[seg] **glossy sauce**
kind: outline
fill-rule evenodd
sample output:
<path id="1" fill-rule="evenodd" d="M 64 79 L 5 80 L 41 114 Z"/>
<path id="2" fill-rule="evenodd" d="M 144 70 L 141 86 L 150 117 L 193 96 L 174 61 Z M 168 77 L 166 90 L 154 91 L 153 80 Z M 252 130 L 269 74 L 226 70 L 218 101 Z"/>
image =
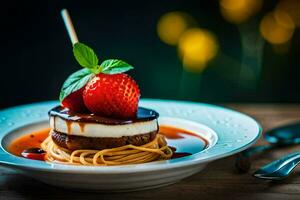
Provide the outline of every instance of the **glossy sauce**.
<path id="1" fill-rule="evenodd" d="M 171 139 L 179 139 L 184 138 L 184 135 L 188 135 L 199 138 L 199 139 L 203 140 L 206 144 L 207 146 L 208 142 L 205 138 L 204 138 L 197 134 L 187 130 L 178 128 L 176 127 L 167 126 L 161 125 L 160 127 L 159 125 L 159 130 L 160 134 L 164 135 L 166 138 Z"/>
<path id="2" fill-rule="evenodd" d="M 160 127 L 159 125 L 159 133 L 165 136 L 167 139 L 172 140 L 184 139 L 187 136 L 191 136 L 201 140 L 202 142 L 203 140 L 203 145 L 199 145 L 200 149 L 200 150 L 204 150 L 208 145 L 208 141 L 204 138 L 197 134 L 187 130 L 174 127 L 161 125 Z M 191 155 L 193 154 L 189 152 L 177 152 L 177 151 L 176 147 L 169 147 L 172 149 L 173 153 L 172 159 L 173 158 L 179 158 Z"/>
<path id="3" fill-rule="evenodd" d="M 73 112 L 68 109 L 61 106 L 57 106 L 52 109 L 48 113 L 50 117 L 59 117 L 63 119 L 71 124 L 73 122 L 82 122 L 82 126 L 84 129 L 84 123 L 98 123 L 108 125 L 120 125 L 127 124 L 135 122 L 140 122 L 153 120 L 158 118 L 159 114 L 155 111 L 150 109 L 139 107 L 137 113 L 136 117 L 131 119 L 120 119 L 105 117 L 95 115 L 91 113 L 77 113 Z"/>
<path id="4" fill-rule="evenodd" d="M 11 153 L 18 156 L 22 156 L 22 152 L 35 148 L 41 148 L 41 143 L 48 137 L 50 130 L 50 128 L 40 130 L 22 136 L 16 139 L 9 145 L 8 150 Z M 159 131 L 159 133 L 163 135 L 170 141 L 174 140 L 183 139 L 187 136 L 191 136 L 196 139 L 201 139 L 199 140 L 203 141 L 203 145 L 198 148 L 204 149 L 206 148 L 208 144 L 207 140 L 200 136 L 192 132 L 182 129 L 174 127 L 166 126 L 160 126 Z M 173 150 L 173 154 L 172 158 L 178 158 L 188 156 L 193 154 L 189 152 L 177 152 L 176 147 L 169 147 Z"/>
<path id="5" fill-rule="evenodd" d="M 67 129 L 67 133 L 70 134 L 72 131 L 72 126 L 75 121 L 79 126 L 81 133 L 83 133 L 85 129 L 85 124 L 91 123 L 95 124 L 116 125 L 121 125 L 128 124 L 136 122 L 141 122 L 150 121 L 158 118 L 159 114 L 155 111 L 147 108 L 139 107 L 137 113 L 136 117 L 131 119 L 119 119 L 106 117 L 95 115 L 91 113 L 77 113 L 73 112 L 67 108 L 65 108 L 61 106 L 56 106 L 49 111 L 50 121 L 52 117 L 53 118 L 58 117 L 62 119 L 66 122 Z M 55 127 L 55 122 L 54 125 Z"/>
<path id="6" fill-rule="evenodd" d="M 20 137 L 16 139 L 9 145 L 8 150 L 11 153 L 18 156 L 22 156 L 21 153 L 25 150 L 33 148 L 39 148 L 41 147 L 41 143 L 48 137 L 50 130 L 50 128 L 46 128 L 44 129 L 27 134 Z"/>

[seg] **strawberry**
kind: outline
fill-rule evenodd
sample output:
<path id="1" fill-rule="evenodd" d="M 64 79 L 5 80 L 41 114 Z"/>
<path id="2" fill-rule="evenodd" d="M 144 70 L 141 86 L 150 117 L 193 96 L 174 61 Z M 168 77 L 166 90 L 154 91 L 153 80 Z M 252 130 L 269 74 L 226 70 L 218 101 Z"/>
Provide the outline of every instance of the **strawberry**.
<path id="1" fill-rule="evenodd" d="M 83 92 L 83 99 L 86 106 L 92 113 L 103 116 L 121 118 L 132 118 L 136 117 L 138 107 L 138 103 L 140 95 L 140 91 L 135 81 L 128 75 L 123 73 L 115 74 L 106 74 L 100 73 L 91 79 L 87 84 Z"/>
<path id="2" fill-rule="evenodd" d="M 77 42 L 73 46 L 73 53 L 76 60 L 83 68 L 71 74 L 65 81 L 61 89 L 59 98 L 62 105 L 63 106 L 75 112 L 81 112 L 90 111 L 95 114 L 104 116 L 120 118 L 128 118 L 135 117 L 136 115 L 140 93 L 139 89 L 135 81 L 129 76 L 123 73 L 134 68 L 131 65 L 122 60 L 116 59 L 109 59 L 105 60 L 100 63 L 97 55 L 90 47 L 82 43 Z"/>
<path id="3" fill-rule="evenodd" d="M 84 87 L 70 94 L 65 98 L 63 100 L 61 103 L 63 107 L 67 108 L 72 111 L 75 112 L 85 112 L 87 111 L 87 107 L 86 109 L 83 99 L 82 94 L 84 90 Z"/>

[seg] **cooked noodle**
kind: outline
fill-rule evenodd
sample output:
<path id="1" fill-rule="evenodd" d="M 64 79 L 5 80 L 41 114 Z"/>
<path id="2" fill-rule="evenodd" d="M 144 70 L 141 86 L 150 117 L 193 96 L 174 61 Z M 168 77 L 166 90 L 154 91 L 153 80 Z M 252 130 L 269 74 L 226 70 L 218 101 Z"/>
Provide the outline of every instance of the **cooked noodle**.
<path id="1" fill-rule="evenodd" d="M 173 153 L 171 149 L 168 147 L 164 136 L 157 134 L 154 140 L 144 145 L 140 146 L 131 145 L 127 145 L 115 148 L 100 150 L 77 150 L 73 151 L 73 152 L 58 146 L 53 142 L 50 136 L 41 144 L 42 149 L 47 152 L 46 160 L 52 162 L 56 162 L 65 164 L 86 165 L 94 166 L 113 165 L 118 165 L 133 164 L 144 163 L 159 160 L 170 159 Z"/>

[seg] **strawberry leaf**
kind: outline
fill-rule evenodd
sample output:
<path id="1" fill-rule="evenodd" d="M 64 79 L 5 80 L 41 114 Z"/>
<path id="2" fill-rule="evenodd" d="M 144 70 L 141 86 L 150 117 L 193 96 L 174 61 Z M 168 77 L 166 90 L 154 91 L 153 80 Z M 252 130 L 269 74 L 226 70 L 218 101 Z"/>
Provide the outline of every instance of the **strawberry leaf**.
<path id="1" fill-rule="evenodd" d="M 100 66 L 102 69 L 102 73 L 109 74 L 116 74 L 125 72 L 131 69 L 133 69 L 133 66 L 121 60 L 115 59 L 109 59 L 104 61 L 103 61 Z"/>
<path id="2" fill-rule="evenodd" d="M 60 93 L 60 97 L 59 98 L 61 102 L 69 95 L 74 92 L 80 89 L 86 85 L 86 84 L 94 75 L 89 69 L 85 68 L 80 70 L 79 70 L 70 75 L 64 83 Z"/>
<path id="3" fill-rule="evenodd" d="M 89 69 L 93 70 L 97 69 L 98 65 L 98 58 L 94 51 L 91 48 L 84 44 L 77 42 L 79 43 L 75 43 L 73 47 L 73 53 L 78 63 L 83 67 L 89 68 Z"/>

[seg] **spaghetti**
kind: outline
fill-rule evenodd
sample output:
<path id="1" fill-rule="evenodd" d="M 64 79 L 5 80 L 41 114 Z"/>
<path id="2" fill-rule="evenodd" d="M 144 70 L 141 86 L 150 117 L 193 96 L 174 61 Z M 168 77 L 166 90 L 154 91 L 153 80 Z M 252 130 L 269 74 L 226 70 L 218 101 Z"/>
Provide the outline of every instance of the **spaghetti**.
<path id="1" fill-rule="evenodd" d="M 50 136 L 46 138 L 41 145 L 42 149 L 47 152 L 46 156 L 46 160 L 52 162 L 56 162 L 66 164 L 84 165 L 93 166 L 117 165 L 134 164 L 150 162 L 152 161 L 170 159 L 173 154 L 172 150 L 168 147 L 165 139 L 163 135 L 157 134 L 154 140 L 148 143 L 141 146 L 127 145 L 115 148 L 100 150 L 79 150 L 71 151 L 58 146 L 53 142 Z"/>

